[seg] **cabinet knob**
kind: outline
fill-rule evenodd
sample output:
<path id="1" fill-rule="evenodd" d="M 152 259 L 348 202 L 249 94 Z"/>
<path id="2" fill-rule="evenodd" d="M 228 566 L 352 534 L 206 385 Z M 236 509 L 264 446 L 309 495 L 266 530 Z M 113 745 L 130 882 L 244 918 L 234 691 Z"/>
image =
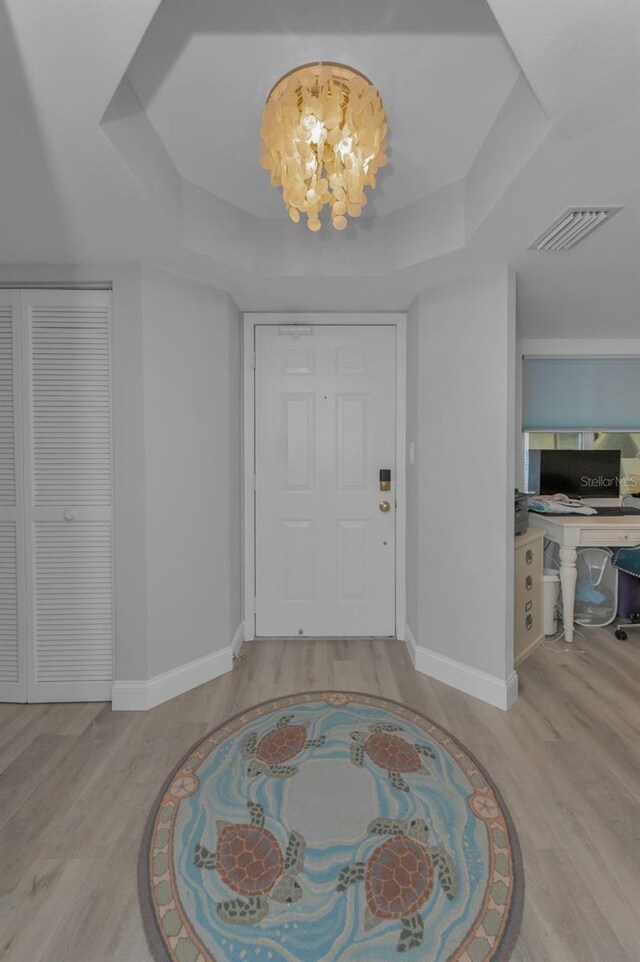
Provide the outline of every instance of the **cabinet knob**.
<path id="1" fill-rule="evenodd" d="M 66 508 L 63 513 L 64 520 L 69 521 L 73 521 L 76 517 L 76 512 L 73 508 Z"/>

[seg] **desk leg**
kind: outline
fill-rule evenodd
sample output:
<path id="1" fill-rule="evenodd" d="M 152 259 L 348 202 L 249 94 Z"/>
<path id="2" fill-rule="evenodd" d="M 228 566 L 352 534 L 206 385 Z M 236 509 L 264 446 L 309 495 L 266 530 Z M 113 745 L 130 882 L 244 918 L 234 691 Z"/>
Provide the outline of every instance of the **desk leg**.
<path id="1" fill-rule="evenodd" d="M 564 632 L 565 640 L 570 643 L 573 641 L 574 628 L 573 627 L 575 598 L 575 592 L 577 577 L 576 562 L 577 554 L 575 549 L 561 546 L 559 551 L 560 559 L 560 578 L 562 595 Z"/>

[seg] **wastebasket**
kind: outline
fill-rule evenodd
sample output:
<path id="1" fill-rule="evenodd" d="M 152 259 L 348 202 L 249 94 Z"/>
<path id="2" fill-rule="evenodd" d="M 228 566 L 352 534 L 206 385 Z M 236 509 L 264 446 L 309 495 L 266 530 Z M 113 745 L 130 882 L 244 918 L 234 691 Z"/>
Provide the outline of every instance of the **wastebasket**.
<path id="1" fill-rule="evenodd" d="M 556 633 L 557 629 L 557 606 L 560 580 L 557 572 L 550 569 L 545 569 L 543 577 L 543 629 L 545 635 L 552 635 Z"/>
<path id="2" fill-rule="evenodd" d="M 595 548 L 579 547 L 577 551 L 576 569 L 577 575 L 574 614 L 574 623 L 589 627 L 603 627 L 609 624 L 615 619 L 618 605 L 618 572 L 611 562 L 613 552 L 607 548 Z"/>

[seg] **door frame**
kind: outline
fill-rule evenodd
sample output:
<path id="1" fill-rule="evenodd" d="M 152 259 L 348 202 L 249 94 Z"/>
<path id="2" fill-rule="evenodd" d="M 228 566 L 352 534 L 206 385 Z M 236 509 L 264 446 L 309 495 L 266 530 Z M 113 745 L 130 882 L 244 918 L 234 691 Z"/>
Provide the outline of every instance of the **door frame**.
<path id="1" fill-rule="evenodd" d="M 297 324 L 304 326 L 336 325 L 353 326 L 394 326 L 396 330 L 396 472 L 395 493 L 396 501 L 395 524 L 395 606 L 396 639 L 404 640 L 406 615 L 406 313 L 258 313 L 244 313 L 243 322 L 243 477 L 244 489 L 243 512 L 243 640 L 252 640 L 256 638 L 255 586 L 256 582 L 255 547 L 256 526 L 255 507 L 255 326 Z"/>

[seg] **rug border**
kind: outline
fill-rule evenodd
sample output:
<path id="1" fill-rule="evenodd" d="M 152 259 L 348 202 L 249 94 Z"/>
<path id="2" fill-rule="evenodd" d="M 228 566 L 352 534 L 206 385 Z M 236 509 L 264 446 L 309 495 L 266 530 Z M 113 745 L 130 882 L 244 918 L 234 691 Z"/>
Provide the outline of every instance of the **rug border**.
<path id="1" fill-rule="evenodd" d="M 181 758 L 164 782 L 152 806 L 144 828 L 138 856 L 137 871 L 138 900 L 145 934 L 154 962 L 173 962 L 168 952 L 156 919 L 151 894 L 148 853 L 156 817 L 162 800 L 175 776 L 196 749 L 207 737 L 254 708 L 260 708 L 284 699 L 334 693 L 369 698 L 407 709 L 432 724 L 455 742 L 473 762 L 491 787 L 500 805 L 507 826 L 514 873 L 514 886 L 509 913 L 503 934 L 490 962 L 507 962 L 510 958 L 520 933 L 523 912 L 525 883 L 521 846 L 511 813 L 493 779 L 471 751 L 450 732 L 429 716 L 407 704 L 385 696 L 366 692 L 338 689 L 324 688 L 281 695 L 250 705 L 227 717 L 197 740 Z"/>

